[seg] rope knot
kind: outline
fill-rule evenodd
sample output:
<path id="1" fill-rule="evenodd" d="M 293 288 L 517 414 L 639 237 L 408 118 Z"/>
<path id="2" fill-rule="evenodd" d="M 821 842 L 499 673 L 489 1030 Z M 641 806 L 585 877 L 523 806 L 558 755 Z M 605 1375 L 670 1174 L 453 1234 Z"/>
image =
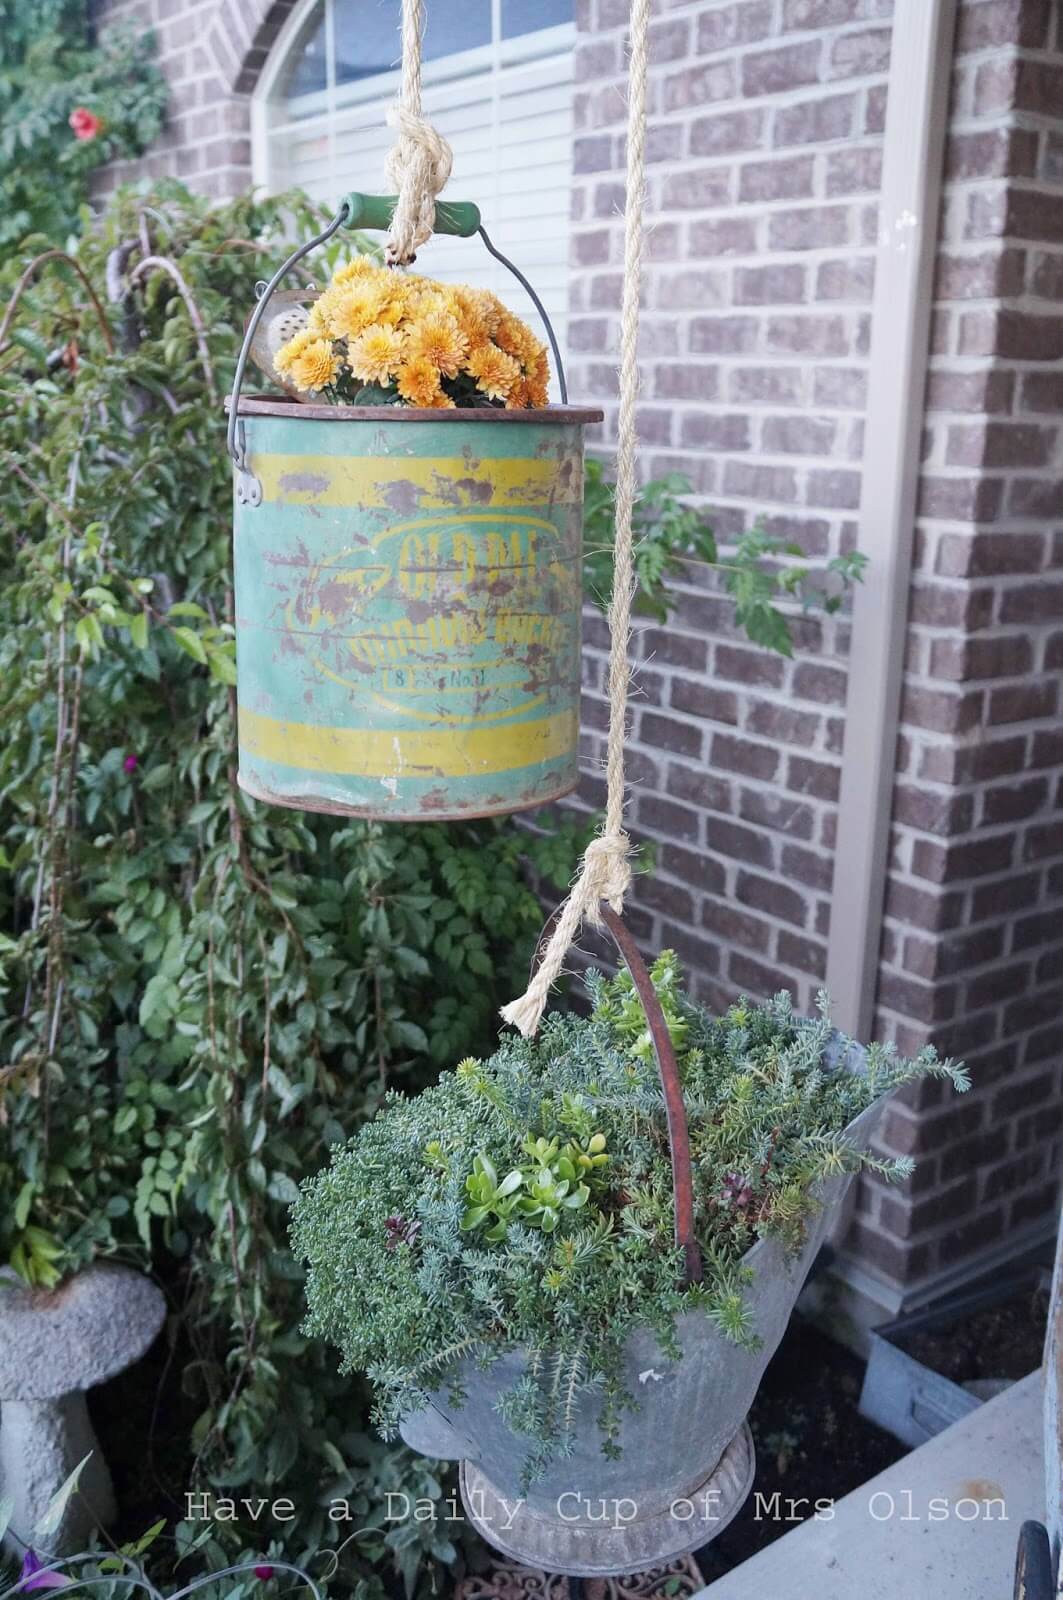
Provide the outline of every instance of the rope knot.
<path id="1" fill-rule="evenodd" d="M 395 105 L 388 111 L 388 122 L 399 134 L 386 160 L 386 177 L 398 196 L 384 253 L 389 266 L 406 265 L 415 259 L 416 250 L 430 238 L 435 224 L 436 198 L 448 181 L 454 159 L 450 145 L 422 115 L 403 105 Z"/>
<path id="2" fill-rule="evenodd" d="M 605 899 L 619 915 L 631 880 L 630 840 L 622 830 L 598 836 L 587 846 L 579 875 L 557 921 L 537 969 L 523 996 L 501 1009 L 501 1017 L 527 1037 L 535 1035 L 550 989 L 560 974 L 565 957 L 576 938 L 584 919 L 597 926 L 600 922 L 599 905 Z"/>
<path id="3" fill-rule="evenodd" d="M 598 836 L 587 846 L 584 857 L 582 881 L 586 886 L 586 918 L 596 925 L 600 922 L 597 905 L 604 899 L 619 915 L 631 883 L 630 840 L 625 832 Z"/>

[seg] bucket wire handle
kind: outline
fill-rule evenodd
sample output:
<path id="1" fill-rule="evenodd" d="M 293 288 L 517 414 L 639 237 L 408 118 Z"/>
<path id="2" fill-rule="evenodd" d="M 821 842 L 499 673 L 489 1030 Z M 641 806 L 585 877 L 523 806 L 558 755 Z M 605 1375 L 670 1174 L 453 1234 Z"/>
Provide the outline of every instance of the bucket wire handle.
<path id="1" fill-rule="evenodd" d="M 270 299 L 282 281 L 298 262 L 332 237 L 343 227 L 387 230 L 396 201 L 394 196 L 369 196 L 354 192 L 346 196 L 328 226 L 291 253 L 261 290 L 256 306 L 248 323 L 237 362 L 229 405 L 227 447 L 239 473 L 249 475 L 243 424 L 238 415 L 239 401 L 251 345 Z M 493 244 L 482 222 L 478 207 L 472 202 L 438 202 L 436 209 L 435 233 L 467 237 L 478 234 L 489 254 L 509 270 L 526 291 L 544 324 L 555 363 L 562 404 L 568 404 L 568 389 L 558 342 L 552 324 L 541 299 L 525 275 Z"/>
<path id="2" fill-rule="evenodd" d="M 655 1053 L 665 1104 L 672 1171 L 676 1245 L 683 1253 L 684 1263 L 680 1286 L 685 1287 L 703 1280 L 703 1263 L 695 1232 L 692 1167 L 688 1123 L 675 1050 L 659 998 L 635 941 L 622 918 L 603 900 L 598 907 L 600 919 L 609 930 L 628 970 L 645 1013 Z M 547 922 L 540 936 L 532 966 L 532 975 L 563 907 L 559 907 Z"/>

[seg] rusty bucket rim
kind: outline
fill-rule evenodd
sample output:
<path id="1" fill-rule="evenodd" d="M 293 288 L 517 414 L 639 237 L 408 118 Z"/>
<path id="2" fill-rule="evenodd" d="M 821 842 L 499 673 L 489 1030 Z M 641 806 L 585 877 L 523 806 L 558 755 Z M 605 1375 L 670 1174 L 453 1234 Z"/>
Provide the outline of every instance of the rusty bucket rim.
<path id="1" fill-rule="evenodd" d="M 499 407 L 441 409 L 398 406 L 351 406 L 306 404 L 290 399 L 241 396 L 238 409 L 239 416 L 278 416 L 293 420 L 353 422 L 496 422 L 518 424 L 575 424 L 590 425 L 604 420 L 604 410 L 594 407 L 551 405 L 547 407 L 509 410 Z M 226 412 L 230 407 L 230 397 L 225 400 Z"/>

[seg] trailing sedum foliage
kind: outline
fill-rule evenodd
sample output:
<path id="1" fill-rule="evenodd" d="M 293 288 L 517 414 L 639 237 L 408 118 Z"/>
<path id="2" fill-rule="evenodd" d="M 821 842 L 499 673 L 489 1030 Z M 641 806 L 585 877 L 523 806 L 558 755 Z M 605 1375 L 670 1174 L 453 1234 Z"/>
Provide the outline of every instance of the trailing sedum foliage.
<path id="1" fill-rule="evenodd" d="M 529 1480 L 566 1446 L 574 1401 L 589 1388 L 600 1393 L 603 1448 L 610 1452 L 622 1408 L 633 1403 L 621 1381 L 623 1343 L 636 1327 L 650 1325 L 673 1352 L 675 1314 L 701 1308 L 726 1336 L 740 1342 L 754 1339 L 743 1295 L 744 1254 L 759 1237 L 775 1236 L 796 1253 L 817 1203 L 816 1185 L 833 1174 L 872 1167 L 890 1178 L 908 1174 L 910 1162 L 879 1159 L 847 1142 L 843 1130 L 863 1109 L 901 1083 L 923 1075 L 947 1076 L 959 1090 L 968 1087 L 964 1069 L 926 1049 L 913 1061 L 898 1059 L 891 1046 L 872 1045 L 860 1070 L 847 1070 L 852 1045 L 832 1032 L 825 995 L 816 1021 L 796 1019 L 785 991 L 763 1007 L 741 1002 L 718 1021 L 684 1000 L 674 955 L 666 951 L 652 972 L 678 1059 L 690 1124 L 697 1231 L 705 1260 L 704 1283 L 680 1290 L 681 1256 L 673 1244 L 672 1178 L 663 1099 L 645 1015 L 629 975 L 590 975 L 591 1017 L 552 1014 L 535 1041 L 509 1036 L 487 1062 L 468 1059 L 413 1099 L 396 1095 L 305 1188 L 294 1209 L 294 1252 L 308 1262 L 309 1333 L 329 1339 L 343 1351 L 343 1371 L 366 1370 L 375 1385 L 378 1422 L 387 1437 L 405 1413 L 421 1408 L 461 1356 L 485 1360 L 517 1345 L 528 1351 L 527 1373 L 505 1399 L 510 1426 L 530 1439 L 525 1471 Z"/>

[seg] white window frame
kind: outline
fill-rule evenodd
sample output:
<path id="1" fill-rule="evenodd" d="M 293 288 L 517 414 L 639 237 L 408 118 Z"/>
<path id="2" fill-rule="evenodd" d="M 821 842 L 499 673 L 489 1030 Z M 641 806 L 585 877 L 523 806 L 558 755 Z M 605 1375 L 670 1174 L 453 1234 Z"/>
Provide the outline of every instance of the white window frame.
<path id="1" fill-rule="evenodd" d="M 256 186 L 270 185 L 269 139 L 289 131 L 306 132 L 321 124 L 327 128 L 330 142 L 329 161 L 334 161 L 334 135 L 342 129 L 344 113 L 374 99 L 398 98 L 400 75 L 399 69 L 339 86 L 334 81 L 333 17 L 335 0 L 324 0 L 328 86 L 316 96 L 322 101 L 320 111 L 280 124 L 270 124 L 269 114 L 275 86 L 301 31 L 322 0 L 301 0 L 287 19 L 272 46 L 251 100 L 252 178 Z M 518 65 L 561 52 L 575 44 L 577 30 L 573 22 L 502 40 L 500 22 L 501 0 L 492 0 L 492 43 L 423 64 L 424 87 L 431 92 L 451 81 L 464 83 L 479 73 L 487 74 L 497 68 Z"/>

